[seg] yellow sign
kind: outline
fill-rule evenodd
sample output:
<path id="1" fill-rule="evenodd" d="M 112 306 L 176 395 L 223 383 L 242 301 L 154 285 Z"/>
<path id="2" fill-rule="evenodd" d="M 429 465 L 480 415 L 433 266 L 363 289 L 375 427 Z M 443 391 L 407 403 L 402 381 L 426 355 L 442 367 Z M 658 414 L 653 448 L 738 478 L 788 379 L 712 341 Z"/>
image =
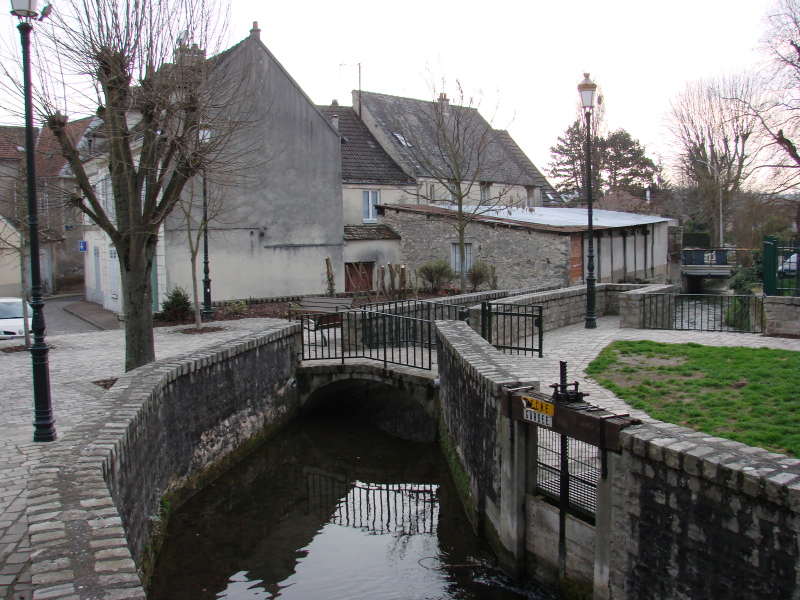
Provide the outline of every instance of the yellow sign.
<path id="1" fill-rule="evenodd" d="M 542 401 L 538 399 L 522 396 L 523 400 L 527 406 L 529 408 L 535 411 L 552 417 L 554 414 L 554 404 Z"/>

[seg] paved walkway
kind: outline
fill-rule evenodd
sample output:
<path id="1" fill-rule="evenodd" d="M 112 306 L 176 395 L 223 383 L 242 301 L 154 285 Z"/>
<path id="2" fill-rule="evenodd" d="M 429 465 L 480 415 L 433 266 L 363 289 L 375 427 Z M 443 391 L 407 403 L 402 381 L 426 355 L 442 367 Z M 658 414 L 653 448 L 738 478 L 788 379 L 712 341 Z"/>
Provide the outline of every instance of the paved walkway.
<path id="1" fill-rule="evenodd" d="M 3 416 L 0 426 L 0 600 L 30 600 L 30 588 L 28 523 L 25 515 L 27 494 L 26 482 L 30 471 L 53 444 L 35 444 L 31 441 L 32 427 L 31 359 L 28 353 L 0 354 L 0 377 L 4 383 L 0 395 L 0 410 Z M 800 340 L 777 339 L 745 334 L 618 329 L 618 317 L 598 318 L 598 330 L 584 330 L 583 323 L 544 333 L 545 357 L 534 360 L 544 388 L 558 379 L 560 359 L 569 362 L 569 381 L 578 380 L 583 390 L 591 393 L 589 401 L 620 412 L 629 411 L 628 406 L 607 391 L 582 377 L 586 365 L 608 344 L 617 339 L 648 339 L 666 342 L 694 342 L 707 345 L 781 348 L 800 351 Z M 57 430 L 61 436 L 70 429 L 105 391 L 91 382 L 121 375 L 124 370 L 123 330 L 116 330 L 49 337 L 52 396 Z M 223 331 L 199 335 L 184 335 L 171 328 L 156 328 L 156 352 L 159 359 L 185 353 L 209 345 L 221 343 L 264 328 L 275 321 L 266 318 L 221 322 Z M 15 345 L 19 342 L 0 342 L 0 347 Z"/>

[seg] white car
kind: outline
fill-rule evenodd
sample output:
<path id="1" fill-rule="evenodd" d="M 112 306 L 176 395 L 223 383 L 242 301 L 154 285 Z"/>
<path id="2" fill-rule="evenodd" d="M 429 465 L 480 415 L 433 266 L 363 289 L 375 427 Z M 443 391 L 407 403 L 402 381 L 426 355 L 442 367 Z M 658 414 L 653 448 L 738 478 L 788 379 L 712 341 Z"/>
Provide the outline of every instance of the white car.
<path id="1" fill-rule="evenodd" d="M 798 259 L 798 254 L 796 253 L 791 255 L 788 259 L 786 259 L 778 269 L 778 277 L 794 277 L 797 275 Z"/>
<path id="2" fill-rule="evenodd" d="M 20 338 L 24 336 L 23 307 L 21 298 L 0 298 L 0 340 L 4 340 Z M 28 325 L 29 331 L 31 326 L 32 309 L 29 304 L 28 309 Z"/>

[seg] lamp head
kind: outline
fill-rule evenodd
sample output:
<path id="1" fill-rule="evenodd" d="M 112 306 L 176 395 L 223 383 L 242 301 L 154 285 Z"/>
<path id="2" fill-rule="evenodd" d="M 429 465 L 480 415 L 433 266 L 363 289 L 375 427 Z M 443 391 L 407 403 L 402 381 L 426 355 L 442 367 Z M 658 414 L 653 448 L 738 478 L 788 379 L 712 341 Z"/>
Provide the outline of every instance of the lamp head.
<path id="1" fill-rule="evenodd" d="M 38 16 L 37 5 L 39 0 L 11 0 L 11 14 L 20 18 L 34 19 Z"/>
<path id="2" fill-rule="evenodd" d="M 589 73 L 584 73 L 584 79 L 578 86 L 578 90 L 580 94 L 583 108 L 588 111 L 592 109 L 594 105 L 595 96 L 597 85 L 589 79 Z"/>

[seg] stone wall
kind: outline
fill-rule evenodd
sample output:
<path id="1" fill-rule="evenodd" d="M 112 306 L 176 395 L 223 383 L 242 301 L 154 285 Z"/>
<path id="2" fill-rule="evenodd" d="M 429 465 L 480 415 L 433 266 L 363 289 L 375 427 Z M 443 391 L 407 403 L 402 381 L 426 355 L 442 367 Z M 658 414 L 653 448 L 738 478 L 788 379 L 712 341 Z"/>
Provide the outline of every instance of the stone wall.
<path id="1" fill-rule="evenodd" d="M 467 227 L 466 242 L 472 244 L 473 262 L 483 260 L 496 268 L 498 288 L 517 288 L 534 286 L 554 281 L 564 285 L 569 285 L 570 249 L 570 235 L 531 230 L 526 228 L 513 228 L 505 225 L 474 222 Z M 458 242 L 457 233 L 452 225 L 436 217 L 394 210 L 386 205 L 382 220 L 402 237 L 400 245 L 402 260 L 414 271 L 423 263 L 436 259 L 451 259 L 452 244 Z"/>
<path id="2" fill-rule="evenodd" d="M 649 316 L 648 322 L 658 326 L 665 326 L 674 322 L 674 303 L 667 299 L 662 303 L 650 304 L 646 303 L 646 294 L 664 294 L 681 290 L 681 284 L 657 284 L 644 287 L 640 286 L 636 289 L 619 294 L 619 314 L 621 315 L 620 328 L 643 328 L 645 321 L 645 312 L 649 309 L 655 307 L 657 314 Z"/>
<path id="3" fill-rule="evenodd" d="M 621 454 L 609 453 L 611 503 L 608 527 L 601 533 L 598 527 L 598 546 L 605 543 L 609 549 L 609 565 L 595 570 L 598 575 L 607 574 L 607 581 L 596 580 L 595 598 L 631 599 L 714 598 L 752 600 L 797 598 L 800 593 L 798 536 L 800 529 L 800 460 L 665 423 L 623 429 Z"/>
<path id="4" fill-rule="evenodd" d="M 543 330 L 546 331 L 581 322 L 586 318 L 586 285 L 581 285 L 531 294 L 525 294 L 498 300 L 503 303 L 525 305 L 543 305 Z M 596 284 L 596 316 L 621 314 L 620 301 L 621 296 L 624 292 L 644 286 L 636 284 L 609 284 Z M 480 306 L 472 306 L 470 310 L 470 323 L 477 333 L 481 331 L 481 317 Z M 499 330 L 504 331 L 503 323 L 498 323 Z M 515 340 L 503 339 L 504 344 Z M 513 327 L 507 331 L 516 331 Z"/>
<path id="5" fill-rule="evenodd" d="M 767 296 L 764 300 L 765 322 L 764 334 L 768 335 L 800 335 L 800 297 L 782 296 Z"/>
<path id="6" fill-rule="evenodd" d="M 520 455 L 520 447 L 524 447 L 524 440 L 512 441 L 512 431 L 520 428 L 501 415 L 501 404 L 504 400 L 503 388 L 530 386 L 539 387 L 539 380 L 529 372 L 530 362 L 515 356 L 503 355 L 476 334 L 463 322 L 437 321 L 437 346 L 439 365 L 442 424 L 440 433 L 444 449 L 469 516 L 477 530 L 484 532 L 506 570 L 518 573 L 524 552 L 524 515 L 520 509 L 525 495 L 524 457 Z"/>
<path id="7" fill-rule="evenodd" d="M 183 499 L 232 462 L 253 443 L 290 418 L 297 405 L 295 379 L 300 328 L 299 324 L 278 324 L 262 331 L 207 350 L 154 363 L 124 375 L 80 424 L 55 445 L 32 474 L 29 484 L 29 515 L 35 598 L 68 598 L 72 600 L 101 598 L 144 599 L 139 574 L 147 575 L 163 520 Z"/>

